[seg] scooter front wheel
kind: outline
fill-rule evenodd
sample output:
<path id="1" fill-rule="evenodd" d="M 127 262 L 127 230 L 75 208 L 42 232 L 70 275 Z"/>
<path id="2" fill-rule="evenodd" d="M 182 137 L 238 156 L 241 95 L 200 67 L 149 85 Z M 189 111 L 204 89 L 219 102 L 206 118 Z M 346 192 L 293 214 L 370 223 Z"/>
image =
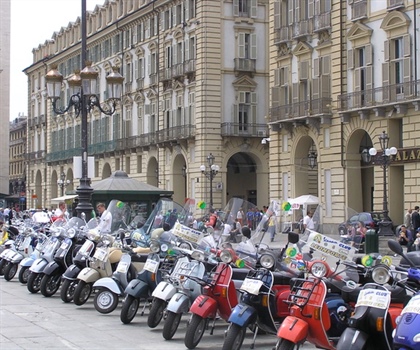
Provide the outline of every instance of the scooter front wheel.
<path id="1" fill-rule="evenodd" d="M 280 338 L 278 341 L 275 349 L 278 350 L 291 350 L 295 349 L 296 344 L 286 339 Z"/>
<path id="2" fill-rule="evenodd" d="M 75 290 L 73 300 L 75 305 L 81 306 L 82 305 L 86 303 L 89 298 L 92 291 L 92 283 L 87 283 L 84 281 L 80 280 Z"/>
<path id="3" fill-rule="evenodd" d="M 94 306 L 97 311 L 103 314 L 106 314 L 110 313 L 115 310 L 115 309 L 118 305 L 119 299 L 118 295 L 114 293 L 107 289 L 100 289 L 96 294 L 94 298 Z"/>
<path id="4" fill-rule="evenodd" d="M 167 340 L 171 340 L 175 334 L 178 328 L 182 315 L 182 313 L 180 313 L 168 312 L 167 317 L 164 324 L 163 331 L 163 337 Z"/>
<path id="5" fill-rule="evenodd" d="M 58 290 L 60 286 L 61 282 L 61 275 L 58 273 L 50 275 L 44 275 L 41 281 L 40 290 L 42 294 L 46 297 L 50 297 L 55 294 Z"/>
<path id="6" fill-rule="evenodd" d="M 193 314 L 186 331 L 184 341 L 185 346 L 189 349 L 193 349 L 198 345 L 201 340 L 206 328 L 207 323 L 207 319 L 204 318 L 196 314 Z"/>
<path id="7" fill-rule="evenodd" d="M 167 304 L 166 301 L 162 300 L 163 299 L 154 298 L 152 302 L 152 303 L 148 318 L 148 326 L 151 328 L 155 328 L 159 324 L 163 317 L 163 314 Z"/>
<path id="8" fill-rule="evenodd" d="M 19 282 L 22 284 L 27 284 L 29 275 L 32 272 L 29 270 L 29 266 L 22 266 L 19 272 L 18 279 L 19 277 Z"/>
<path id="9" fill-rule="evenodd" d="M 18 264 L 10 262 L 6 265 L 4 269 L 4 279 L 8 281 L 10 281 L 16 275 L 18 268 Z"/>
<path id="10" fill-rule="evenodd" d="M 139 299 L 131 295 L 127 295 L 123 303 L 120 316 L 121 321 L 125 324 L 129 324 L 134 318 L 137 313 L 139 305 Z"/>
<path id="11" fill-rule="evenodd" d="M 77 286 L 78 282 L 78 280 L 71 280 L 65 279 L 62 285 L 60 293 L 60 296 L 63 302 L 68 303 L 72 301 L 73 301 L 75 290 Z"/>
<path id="12" fill-rule="evenodd" d="M 245 337 L 246 331 L 246 327 L 239 327 L 241 326 L 232 323 L 228 330 L 223 345 L 222 350 L 240 350 Z"/>
<path id="13" fill-rule="evenodd" d="M 4 275 L 4 271 L 7 263 L 8 263 L 8 261 L 4 259 L 1 259 L 0 262 L 0 276 Z"/>
<path id="14" fill-rule="evenodd" d="M 28 278 L 27 287 L 27 288 L 29 292 L 34 294 L 39 292 L 40 290 L 41 281 L 44 274 L 31 272 Z"/>

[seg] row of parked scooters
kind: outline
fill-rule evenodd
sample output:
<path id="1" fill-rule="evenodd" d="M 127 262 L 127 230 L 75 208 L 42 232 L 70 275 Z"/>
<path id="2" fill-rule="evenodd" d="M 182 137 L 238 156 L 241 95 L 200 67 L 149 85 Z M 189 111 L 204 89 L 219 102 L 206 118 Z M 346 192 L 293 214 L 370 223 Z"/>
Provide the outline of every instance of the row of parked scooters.
<path id="1" fill-rule="evenodd" d="M 169 200 L 160 200 L 145 222 L 139 216 L 131 220 L 130 208 L 117 200 L 112 200 L 107 209 L 113 218 L 111 233 L 99 232 L 95 218 L 87 222 L 82 218 L 72 218 L 68 221 L 30 220 L 18 222 L 5 230 L 15 239 L 4 242 L 0 257 L 0 272 L 7 281 L 17 276 L 32 294 L 40 291 L 47 298 L 60 291 L 62 302 L 84 305 L 94 295 L 93 303 L 97 311 L 104 314 L 114 312 L 122 300 L 120 319 L 126 325 L 136 317 L 141 305 L 141 317 L 146 313 L 148 326 L 153 329 L 163 322 L 162 333 L 164 340 L 172 339 L 176 333 L 183 315 L 189 315 L 184 340 L 186 347 L 190 349 L 197 347 L 207 330 L 212 335 L 216 324 L 221 320 L 227 323 L 222 350 L 241 349 L 246 333 L 250 330 L 253 334 L 251 349 L 256 346 L 258 333 L 276 334 L 277 340 L 273 339 L 273 349 L 282 350 L 297 349 L 306 341 L 319 348 L 344 350 L 357 349 L 420 349 L 420 268 L 415 267 L 420 258 L 416 252 L 404 254 L 399 243 L 390 239 L 388 247 L 402 258 L 398 266 L 392 265 L 392 257 L 373 254 L 357 258 L 357 249 L 314 231 L 308 231 L 302 236 L 290 231 L 287 244 L 282 249 L 273 249 L 263 242 L 265 232 L 272 216 L 280 217 L 281 205 L 273 200 L 251 238 L 233 244 L 217 230 L 209 227 L 205 233 L 193 229 L 187 225 L 190 208 L 185 208 Z M 250 203 L 234 197 L 219 217 L 220 222 L 229 222 L 233 220 L 231 213 L 237 213 L 240 208 L 247 210 Z"/>

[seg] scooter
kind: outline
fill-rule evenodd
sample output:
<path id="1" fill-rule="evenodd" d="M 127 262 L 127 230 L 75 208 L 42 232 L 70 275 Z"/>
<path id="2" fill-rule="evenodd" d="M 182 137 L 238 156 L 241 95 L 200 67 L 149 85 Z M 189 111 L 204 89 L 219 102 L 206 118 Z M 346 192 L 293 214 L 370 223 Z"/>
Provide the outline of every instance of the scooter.
<path id="1" fill-rule="evenodd" d="M 43 276 L 41 281 L 40 290 L 45 297 L 49 297 L 55 294 L 59 289 L 61 282 L 61 276 L 72 263 L 74 250 L 79 249 L 84 239 L 83 235 L 80 235 L 80 228 L 86 224 L 81 218 L 76 217 L 72 217 L 65 225 L 63 228 L 66 232 L 66 236 L 63 240 L 59 248 L 55 253 L 53 261 L 49 262 L 43 271 Z"/>
<path id="2" fill-rule="evenodd" d="M 51 235 L 48 239 L 41 253 L 39 258 L 34 261 L 30 268 L 30 273 L 28 277 L 27 286 L 28 292 L 35 293 L 39 292 L 43 275 L 43 271 L 49 262 L 53 261 L 55 253 L 59 248 L 63 239 L 64 239 L 65 232 L 62 228 L 66 221 L 62 219 L 58 219 L 51 225 L 50 230 Z"/>
<path id="3" fill-rule="evenodd" d="M 43 232 L 37 231 L 39 232 L 35 232 L 36 236 L 36 244 L 35 248 L 29 256 L 24 258 L 19 264 L 20 267 L 18 277 L 20 284 L 27 284 L 28 278 L 30 274 L 30 268 L 34 262 L 36 260 L 39 258 L 44 247 L 48 240 L 48 238 Z"/>
<path id="4" fill-rule="evenodd" d="M 358 280 L 358 272 L 350 270 L 347 264 L 340 270 L 340 261 L 352 261 L 356 248 L 348 246 L 335 240 L 311 230 L 305 247 L 314 251 L 315 259 L 309 262 L 291 262 L 297 266 L 301 266 L 310 273 L 306 279 L 298 278 L 294 279 L 291 287 L 290 294 L 286 302 L 289 306 L 289 315 L 282 322 L 277 332 L 278 340 L 275 349 L 280 350 L 292 349 L 296 346 L 301 346 L 306 340 L 319 348 L 328 349 L 334 349 L 339 339 L 340 335 L 347 327 L 347 322 L 352 310 L 351 304 L 343 300 L 341 292 L 344 287 L 355 290 Z M 333 271 L 330 266 L 337 265 Z"/>

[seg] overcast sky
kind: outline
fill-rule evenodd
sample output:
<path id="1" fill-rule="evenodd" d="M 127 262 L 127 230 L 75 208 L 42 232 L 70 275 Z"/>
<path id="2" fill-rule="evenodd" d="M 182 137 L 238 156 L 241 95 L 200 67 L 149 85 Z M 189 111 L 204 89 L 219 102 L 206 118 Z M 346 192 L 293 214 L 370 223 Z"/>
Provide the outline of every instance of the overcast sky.
<path id="1" fill-rule="evenodd" d="M 32 49 L 45 42 L 45 40 L 51 39 L 54 32 L 59 31 L 61 27 L 67 27 L 69 22 L 73 22 L 79 17 L 81 17 L 81 0 L 11 0 L 11 71 L 10 112 L 10 119 L 18 118 L 19 113 L 28 114 L 28 109 L 27 102 L 28 98 L 27 93 L 28 89 L 26 76 L 22 71 L 33 63 Z M 86 9 L 91 12 L 94 9 L 96 4 L 103 4 L 105 0 L 87 0 Z"/>

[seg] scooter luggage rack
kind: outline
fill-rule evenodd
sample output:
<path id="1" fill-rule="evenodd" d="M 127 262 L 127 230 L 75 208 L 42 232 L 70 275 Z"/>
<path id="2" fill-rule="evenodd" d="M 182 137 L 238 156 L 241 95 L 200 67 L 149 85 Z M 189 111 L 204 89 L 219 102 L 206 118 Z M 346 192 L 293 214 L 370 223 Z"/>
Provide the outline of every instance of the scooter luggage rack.
<path id="1" fill-rule="evenodd" d="M 195 269 L 196 265 L 196 261 L 183 261 L 185 262 L 178 263 L 176 264 L 174 269 L 171 275 L 170 276 L 170 280 L 174 283 L 180 283 L 180 285 L 183 281 L 187 280 L 187 277 L 192 274 Z"/>
<path id="2" fill-rule="evenodd" d="M 171 273 L 175 265 L 177 260 L 176 257 L 175 257 L 171 255 L 167 255 L 161 263 L 159 267 L 159 269 L 161 272 L 163 277 L 169 276 Z"/>
<path id="3" fill-rule="evenodd" d="M 293 280 L 294 282 L 287 300 L 284 302 L 290 305 L 288 306 L 295 305 L 301 308 L 305 307 L 309 301 L 310 298 L 316 286 L 320 283 L 320 279 L 310 279 L 294 278 Z"/>

